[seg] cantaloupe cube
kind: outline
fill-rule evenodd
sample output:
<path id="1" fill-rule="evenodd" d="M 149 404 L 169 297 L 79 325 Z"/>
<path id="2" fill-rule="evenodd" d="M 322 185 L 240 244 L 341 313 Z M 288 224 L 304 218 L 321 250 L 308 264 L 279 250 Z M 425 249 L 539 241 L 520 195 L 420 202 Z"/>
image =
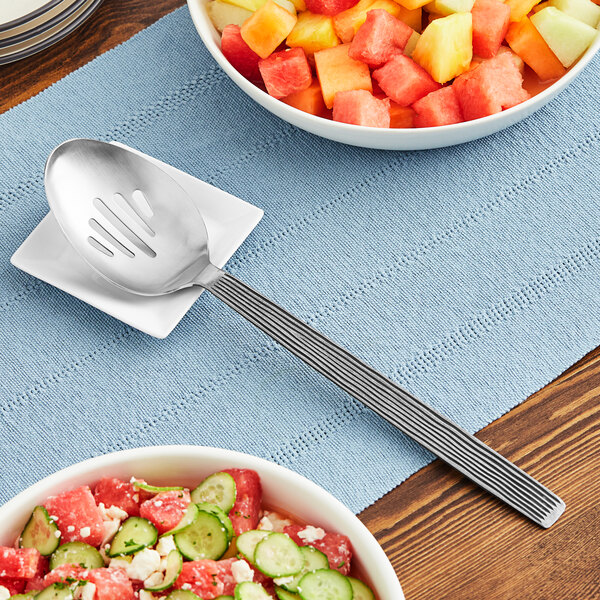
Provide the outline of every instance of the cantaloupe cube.
<path id="1" fill-rule="evenodd" d="M 420 31 L 421 19 L 421 9 L 412 10 L 408 10 L 393 0 L 360 0 L 355 6 L 334 16 L 333 21 L 335 30 L 342 43 L 347 43 L 351 41 L 361 25 L 365 22 L 367 14 L 370 10 L 382 9 L 385 10 L 414 29 Z"/>
<path id="2" fill-rule="evenodd" d="M 600 21 L 600 7 L 589 0 L 550 0 L 548 5 L 552 6 L 592 27 L 597 27 Z"/>
<path id="3" fill-rule="evenodd" d="M 419 39 L 413 52 L 412 58 L 428 72 L 434 80 L 440 83 L 444 83 L 463 73 L 468 70 L 472 57 L 472 13 L 456 13 L 445 17 L 437 19 L 426 28 Z"/>
<path id="4" fill-rule="evenodd" d="M 506 0 L 506 4 L 511 8 L 511 14 L 510 18 L 511 22 L 516 22 L 527 16 L 534 6 L 538 4 L 541 0 Z"/>
<path id="5" fill-rule="evenodd" d="M 596 29 L 551 6 L 531 16 L 531 21 L 555 55 L 566 68 L 570 67 L 585 51 L 597 35 Z"/>
<path id="6" fill-rule="evenodd" d="M 469 12 L 473 9 L 474 0 L 433 0 L 424 7 L 428 12 L 443 16 L 448 16 L 448 15 L 460 12 Z"/>
<path id="7" fill-rule="evenodd" d="M 238 6 L 233 5 L 220 0 L 213 0 L 207 4 L 207 11 L 212 22 L 221 33 L 226 26 L 232 24 L 240 26 L 254 13 Z"/>
<path id="8" fill-rule="evenodd" d="M 418 8 L 420 8 L 424 6 L 430 2 L 430 0 L 395 0 L 405 8 L 411 10 Z"/>
<path id="9" fill-rule="evenodd" d="M 319 14 L 314 14 L 308 11 L 304 11 L 298 15 L 298 19 L 292 31 L 287 38 L 287 45 L 291 47 L 302 47 L 309 56 L 320 50 L 338 45 L 340 42 L 334 30 L 332 17 Z"/>
<path id="10" fill-rule="evenodd" d="M 320 116 L 324 116 L 326 109 L 323 98 L 320 85 L 318 80 L 314 79 L 309 87 L 304 90 L 292 94 L 282 99 L 283 102 L 293 107 L 313 115 Z"/>
<path id="11" fill-rule="evenodd" d="M 543 2 L 542 2 L 533 7 L 533 13 L 538 12 L 551 5 L 549 1 L 545 1 Z"/>
<path id="12" fill-rule="evenodd" d="M 553 80 L 557 79 L 566 73 L 565 68 L 551 50 L 530 20 L 526 17 L 520 21 L 510 25 L 506 35 L 506 40 L 511 48 L 536 74 L 541 81 Z"/>
<path id="13" fill-rule="evenodd" d="M 297 16 L 291 13 L 272 0 L 268 0 L 265 4 L 254 13 L 241 27 L 241 36 L 251 49 L 262 58 L 267 58 L 287 37 L 292 30 L 297 20 Z"/>
<path id="14" fill-rule="evenodd" d="M 314 56 L 317 74 L 320 83 L 324 101 L 327 108 L 332 108 L 336 92 L 363 89 L 372 93 L 372 85 L 369 67 L 364 63 L 353 59 L 348 56 L 349 44 L 344 44 L 316 52 Z"/>

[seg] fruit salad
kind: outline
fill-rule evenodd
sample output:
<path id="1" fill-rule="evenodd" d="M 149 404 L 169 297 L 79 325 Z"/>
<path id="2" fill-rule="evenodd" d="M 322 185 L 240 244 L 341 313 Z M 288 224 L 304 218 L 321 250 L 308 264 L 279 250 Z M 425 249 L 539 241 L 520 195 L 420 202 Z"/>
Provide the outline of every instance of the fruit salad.
<path id="1" fill-rule="evenodd" d="M 214 25 L 221 33 L 221 48 L 224 56 L 242 75 L 274 97 L 302 111 L 344 123 L 384 128 L 432 127 L 453 124 L 489 116 L 523 102 L 561 77 L 578 59 L 594 40 L 600 20 L 599 0 L 386 0 L 209 0 L 207 9 Z"/>
<path id="2" fill-rule="evenodd" d="M 351 542 L 346 536 L 304 523 L 281 512 L 263 507 L 261 482 L 258 473 L 248 469 L 227 469 L 210 475 L 192 490 L 180 486 L 158 487 L 138 478 L 125 481 L 110 477 L 103 478 L 92 488 L 84 486 L 50 497 L 34 509 L 13 547 L 0 547 L 0 600 L 199 600 L 376 600 L 375 593 L 356 575 Z"/>

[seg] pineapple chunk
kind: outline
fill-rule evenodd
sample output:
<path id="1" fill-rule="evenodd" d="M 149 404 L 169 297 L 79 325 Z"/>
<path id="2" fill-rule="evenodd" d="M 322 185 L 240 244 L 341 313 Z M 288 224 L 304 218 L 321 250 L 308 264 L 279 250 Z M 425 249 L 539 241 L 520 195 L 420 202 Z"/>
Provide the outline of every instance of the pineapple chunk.
<path id="1" fill-rule="evenodd" d="M 354 36 L 362 24 L 365 22 L 368 10 L 383 9 L 404 22 L 415 30 L 420 31 L 421 25 L 421 9 L 408 10 L 393 0 L 360 0 L 357 4 L 350 8 L 337 14 L 333 18 L 334 27 L 337 34 L 343 43 L 351 42 Z"/>
<path id="2" fill-rule="evenodd" d="M 243 8 L 225 2 L 220 0 L 212 0 L 207 5 L 207 10 L 211 20 L 217 29 L 221 32 L 228 25 L 233 24 L 241 26 L 253 13 Z"/>
<path id="3" fill-rule="evenodd" d="M 292 0 L 297 12 L 301 12 L 306 10 L 307 9 L 306 4 L 304 0 Z"/>
<path id="4" fill-rule="evenodd" d="M 437 15 L 446 16 L 460 12 L 470 12 L 473 7 L 474 0 L 434 0 L 428 3 L 425 8 L 431 13 L 435 13 Z"/>
<path id="5" fill-rule="evenodd" d="M 532 15 L 530 19 L 533 24 L 552 51 L 566 68 L 570 67 L 590 45 L 596 36 L 597 30 L 573 17 L 562 12 L 554 7 L 550 6 Z"/>
<path id="6" fill-rule="evenodd" d="M 254 12 L 260 8 L 265 4 L 265 0 L 222 0 L 226 3 L 246 10 L 252 12 Z"/>
<path id="7" fill-rule="evenodd" d="M 413 32 L 406 45 L 404 49 L 404 54 L 409 57 L 412 57 L 414 50 L 419 39 L 421 35 L 415 31 Z"/>
<path id="8" fill-rule="evenodd" d="M 472 59 L 472 18 L 471 13 L 456 13 L 449 16 L 437 19 L 426 28 L 419 39 L 413 52 L 412 58 L 428 72 L 435 81 L 442 84 L 468 70 Z"/>
<path id="9" fill-rule="evenodd" d="M 251 49 L 262 58 L 266 58 L 285 40 L 296 24 L 297 16 L 291 13 L 272 0 L 268 0 L 265 4 L 254 13 L 241 27 L 241 37 Z"/>
<path id="10" fill-rule="evenodd" d="M 506 0 L 506 4 L 511 8 L 510 22 L 517 22 L 527 16 L 534 6 L 538 4 L 541 0 Z"/>
<path id="11" fill-rule="evenodd" d="M 592 27 L 597 27 L 600 20 L 600 7 L 595 4 L 590 0 L 550 0 L 549 5 L 552 6 Z"/>
<path id="12" fill-rule="evenodd" d="M 338 45 L 340 42 L 334 30 L 332 17 L 305 11 L 300 14 L 294 28 L 287 38 L 287 45 L 291 47 L 302 47 L 309 56 L 320 50 Z"/>
<path id="13" fill-rule="evenodd" d="M 332 108 L 335 95 L 338 92 L 352 90 L 367 90 L 372 93 L 372 83 L 369 68 L 366 64 L 348 57 L 349 44 L 345 44 L 315 52 L 315 65 L 325 104 L 328 108 Z"/>

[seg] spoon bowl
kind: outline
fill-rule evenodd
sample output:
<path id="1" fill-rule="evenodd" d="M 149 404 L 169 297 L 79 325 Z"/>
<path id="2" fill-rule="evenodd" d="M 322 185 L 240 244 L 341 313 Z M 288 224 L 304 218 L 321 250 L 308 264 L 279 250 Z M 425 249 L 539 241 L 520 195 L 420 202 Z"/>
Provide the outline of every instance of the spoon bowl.
<path id="1" fill-rule="evenodd" d="M 54 150 L 47 161 L 45 173 L 45 186 L 50 207 L 69 242 L 95 271 L 117 286 L 141 295 L 163 295 L 189 286 L 210 264 L 207 230 L 202 216 L 184 189 L 164 171 L 141 156 L 121 147 L 90 139 L 75 139 L 63 143 Z"/>

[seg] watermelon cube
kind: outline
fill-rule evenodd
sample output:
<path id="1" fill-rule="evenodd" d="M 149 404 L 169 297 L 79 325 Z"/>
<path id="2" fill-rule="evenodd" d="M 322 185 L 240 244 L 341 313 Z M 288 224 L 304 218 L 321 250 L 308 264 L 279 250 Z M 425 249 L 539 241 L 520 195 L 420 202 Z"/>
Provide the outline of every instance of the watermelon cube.
<path id="1" fill-rule="evenodd" d="M 306 6 L 310 12 L 332 16 L 348 9 L 357 4 L 358 0 L 305 0 Z"/>
<path id="2" fill-rule="evenodd" d="M 186 589 L 206 600 L 212 600 L 222 595 L 233 595 L 236 583 L 232 573 L 232 564 L 238 559 L 234 558 L 217 561 L 207 559 L 194 561 L 184 562 L 180 573 L 173 587 L 176 589 Z"/>
<path id="3" fill-rule="evenodd" d="M 61 534 L 61 542 L 79 541 L 84 542 L 96 547 L 100 546 L 104 536 L 104 529 L 102 515 L 88 486 L 84 486 L 71 491 L 64 492 L 56 496 L 49 497 L 44 504 L 49 515 L 54 518 Z"/>
<path id="4" fill-rule="evenodd" d="M 331 532 L 319 531 L 320 528 L 312 528 L 311 534 L 317 532 L 324 534 L 318 539 L 313 539 L 314 535 L 310 537 L 305 535 L 306 526 L 302 525 L 291 525 L 284 528 L 284 533 L 288 534 L 293 541 L 300 546 L 311 546 L 322 552 L 327 556 L 329 563 L 331 569 L 335 569 L 344 575 L 349 575 L 351 568 L 351 563 L 353 552 L 351 543 L 348 537 L 344 535 Z"/>
<path id="5" fill-rule="evenodd" d="M 283 43 L 296 24 L 297 16 L 293 14 L 272 0 L 268 1 L 243 23 L 240 29 L 241 37 L 251 49 L 262 58 L 266 58 Z"/>
<path id="6" fill-rule="evenodd" d="M 426 71 L 411 59 L 403 55 L 396 55 L 382 67 L 373 72 L 373 76 L 381 88 L 389 98 L 401 106 L 409 106 L 419 99 L 441 87 Z"/>
<path id="7" fill-rule="evenodd" d="M 321 91 L 321 88 L 317 80 L 313 80 L 309 87 L 299 92 L 294 93 L 282 99 L 283 102 L 305 112 L 318 116 L 324 116 L 327 109 L 326 109 Z"/>
<path id="8" fill-rule="evenodd" d="M 396 54 L 401 54 L 411 36 L 414 32 L 412 28 L 383 9 L 368 11 L 366 20 L 358 30 L 351 43 L 348 54 L 351 58 L 364 62 L 372 68 L 380 67 L 388 61 Z"/>
<path id="9" fill-rule="evenodd" d="M 0 576 L 0 587 L 1 588 L 5 588 L 11 596 L 22 593 L 25 590 L 26 580 L 20 578 L 16 578 L 4 577 Z M 3 591 L 0 589 L 1 593 Z"/>
<path id="10" fill-rule="evenodd" d="M 266 59 L 259 60 L 259 69 L 268 93 L 274 97 L 280 99 L 294 93 L 299 92 L 309 87 L 312 81 L 312 73 L 303 48 L 298 47 L 274 53 Z"/>
<path id="11" fill-rule="evenodd" d="M 140 516 L 148 520 L 154 524 L 160 534 L 164 533 L 176 527 L 183 517 L 186 510 L 191 501 L 189 490 L 181 490 L 179 491 L 171 491 L 161 492 L 157 494 L 152 498 L 142 503 L 140 507 Z"/>
<path id="12" fill-rule="evenodd" d="M 248 530 L 255 529 L 258 525 L 262 499 L 262 488 L 259 475 L 255 471 L 248 469 L 227 469 L 223 471 L 233 476 L 236 486 L 236 498 L 235 503 L 229 514 L 234 530 L 236 537 Z"/>
<path id="13" fill-rule="evenodd" d="M 415 113 L 414 123 L 415 127 L 427 127 L 440 126 L 458 123 L 463 121 L 461 110 L 453 86 L 447 86 L 435 91 L 420 99 L 412 105 Z"/>
<path id="14" fill-rule="evenodd" d="M 242 38 L 239 26 L 231 24 L 226 26 L 223 30 L 221 40 L 221 48 L 224 56 L 238 72 L 251 81 L 256 82 L 261 80 L 260 72 L 258 67 L 258 63 L 260 59 L 259 55 L 254 52 Z"/>
<path id="15" fill-rule="evenodd" d="M 499 0 L 476 0 L 473 6 L 472 13 L 472 24 L 473 30 L 472 35 L 473 51 L 475 54 L 484 58 L 491 58 L 495 56 L 506 34 L 510 21 L 510 7 Z"/>
<path id="16" fill-rule="evenodd" d="M 118 568 L 98 568 L 89 570 L 86 579 L 96 587 L 94 600 L 134 600 L 135 596 L 132 584 L 125 570 Z"/>
<path id="17" fill-rule="evenodd" d="M 78 565 L 70 564 L 61 564 L 45 575 L 43 582 L 45 588 L 55 583 L 64 583 L 70 580 L 81 580 L 86 579 L 89 571 Z"/>
<path id="18" fill-rule="evenodd" d="M 0 546 L 0 577 L 29 579 L 35 576 L 39 571 L 40 562 L 42 561 L 39 551 L 33 548 L 18 548 L 4 547 Z"/>
<path id="19" fill-rule="evenodd" d="M 472 70 L 458 77 L 453 84 L 465 121 L 483 117 L 500 112 L 528 99 L 530 95 L 523 87 L 523 78 L 520 68 L 521 60 L 509 51 L 499 53 L 493 58 L 485 60 Z"/>
<path id="20" fill-rule="evenodd" d="M 332 108 L 335 94 L 342 91 L 362 89 L 372 92 L 372 84 L 369 68 L 365 63 L 352 59 L 348 54 L 350 44 L 344 44 L 316 52 L 315 57 L 316 70 L 321 87 L 324 101 L 327 108 Z"/>
<path id="21" fill-rule="evenodd" d="M 369 92 L 365 90 L 352 90 L 339 92 L 335 95 L 333 107 L 333 120 L 335 121 L 358 125 L 385 128 L 390 128 L 390 99 L 377 99 Z"/>
<path id="22" fill-rule="evenodd" d="M 143 498 L 142 492 L 132 484 L 115 478 L 105 477 L 96 484 L 94 491 L 94 496 L 95 500 L 98 505 L 102 504 L 107 508 L 115 506 L 127 512 L 129 516 L 139 516 L 140 499 Z"/>

